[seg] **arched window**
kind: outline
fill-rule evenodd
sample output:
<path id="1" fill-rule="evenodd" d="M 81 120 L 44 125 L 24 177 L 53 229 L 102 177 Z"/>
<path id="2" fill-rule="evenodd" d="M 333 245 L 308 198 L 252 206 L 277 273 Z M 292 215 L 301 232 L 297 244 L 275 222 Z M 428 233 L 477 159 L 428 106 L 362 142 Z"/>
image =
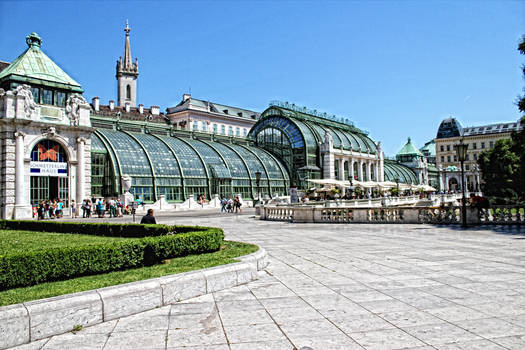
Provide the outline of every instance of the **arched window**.
<path id="1" fill-rule="evenodd" d="M 31 161 L 38 162 L 67 162 L 67 158 L 66 153 L 62 146 L 56 142 L 52 140 L 47 139 L 43 139 L 35 145 L 31 153 Z"/>
<path id="2" fill-rule="evenodd" d="M 129 84 L 126 87 L 126 99 L 131 99 L 131 88 Z"/>

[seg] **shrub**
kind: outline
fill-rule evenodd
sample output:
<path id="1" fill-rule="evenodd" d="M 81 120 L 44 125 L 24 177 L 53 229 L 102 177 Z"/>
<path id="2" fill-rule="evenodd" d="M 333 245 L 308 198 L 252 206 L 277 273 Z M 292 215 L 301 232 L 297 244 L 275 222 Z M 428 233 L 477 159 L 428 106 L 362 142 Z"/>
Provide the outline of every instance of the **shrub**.
<path id="1" fill-rule="evenodd" d="M 146 237 L 78 246 L 41 249 L 20 253 L 7 254 L 0 257 L 0 290 L 33 285 L 43 282 L 61 280 L 75 277 L 156 264 L 165 259 L 192 254 L 204 253 L 218 250 L 224 237 L 223 230 L 215 228 L 180 226 L 173 227 L 161 225 L 145 225 Z M 55 232 L 74 225 L 79 225 L 71 231 L 77 233 L 88 226 L 91 230 L 95 227 L 99 229 L 109 226 L 108 232 L 112 235 L 123 234 L 125 230 L 110 226 L 132 226 L 131 230 L 126 232 L 136 235 L 141 231 L 134 225 L 111 225 L 91 224 L 87 226 L 83 224 L 57 223 Z M 0 226 L 19 229 L 27 229 L 29 220 L 15 225 L 15 221 L 0 222 Z M 160 235 L 160 231 L 169 232 L 174 228 L 178 231 L 188 231 L 184 233 Z M 48 222 L 36 222 L 41 225 Z"/>
<path id="2" fill-rule="evenodd" d="M 114 237 L 125 237 L 136 238 L 150 236 L 156 236 L 165 235 L 169 233 L 182 233 L 206 230 L 208 228 L 199 226 L 157 225 L 128 224 L 92 223 L 86 223 L 82 222 L 78 223 L 68 222 L 44 221 L 28 220 L 0 220 L 0 229 L 19 230 L 64 233 L 69 233 L 95 235 Z"/>

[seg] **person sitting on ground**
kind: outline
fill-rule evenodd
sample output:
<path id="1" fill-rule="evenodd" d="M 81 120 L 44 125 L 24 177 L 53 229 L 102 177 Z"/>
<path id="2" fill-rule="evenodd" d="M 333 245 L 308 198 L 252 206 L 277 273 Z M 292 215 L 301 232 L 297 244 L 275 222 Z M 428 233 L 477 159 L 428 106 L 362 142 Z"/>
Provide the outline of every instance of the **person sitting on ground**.
<path id="1" fill-rule="evenodd" d="M 147 214 L 144 216 L 142 218 L 140 223 L 143 224 L 156 224 L 156 220 L 154 216 L 154 210 L 152 209 L 148 209 Z"/>

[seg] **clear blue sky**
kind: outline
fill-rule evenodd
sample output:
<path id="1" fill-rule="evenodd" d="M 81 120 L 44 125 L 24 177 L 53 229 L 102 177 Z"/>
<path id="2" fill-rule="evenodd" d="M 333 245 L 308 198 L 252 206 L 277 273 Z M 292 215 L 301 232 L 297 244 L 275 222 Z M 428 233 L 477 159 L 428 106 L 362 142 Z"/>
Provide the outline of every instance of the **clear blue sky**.
<path id="1" fill-rule="evenodd" d="M 440 120 L 451 115 L 456 116 L 464 126 L 517 120 L 520 116 L 514 103 L 524 86 L 520 68 L 525 61 L 516 48 L 521 35 L 525 33 L 525 1 L 472 1 L 431 2 L 425 1 L 315 2 L 270 1 L 248 2 L 237 1 L 189 2 L 22 2 L 0 1 L 0 60 L 12 61 L 26 48 L 25 36 L 35 30 L 43 39 L 43 50 L 84 87 L 87 100 L 99 95 L 103 103 L 116 98 L 115 62 L 123 53 L 125 19 L 130 19 L 132 56 L 139 58 L 139 102 L 146 106 L 160 105 L 162 109 L 177 104 L 190 88 L 193 97 L 261 111 L 273 100 L 288 101 L 339 116 L 349 117 L 357 126 L 369 131 L 372 139 L 383 142 L 386 155 L 394 155 L 410 135 L 418 147 L 435 136 Z"/>

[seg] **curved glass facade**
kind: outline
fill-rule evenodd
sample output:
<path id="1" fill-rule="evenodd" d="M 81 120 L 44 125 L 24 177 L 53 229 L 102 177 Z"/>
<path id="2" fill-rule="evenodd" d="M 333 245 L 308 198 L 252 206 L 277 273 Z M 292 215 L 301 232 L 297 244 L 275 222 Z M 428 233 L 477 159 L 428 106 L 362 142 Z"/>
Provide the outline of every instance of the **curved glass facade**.
<path id="1" fill-rule="evenodd" d="M 303 187 L 306 178 L 320 178 L 322 166 L 320 156 L 319 144 L 324 142 L 326 133 L 331 136 L 334 148 L 369 154 L 377 154 L 377 146 L 364 132 L 352 126 L 334 121 L 325 119 L 299 111 L 278 106 L 272 105 L 262 113 L 261 118 L 252 128 L 249 134 L 255 141 L 257 146 L 266 150 L 282 160 L 288 172 L 294 175 L 294 182 Z"/>
<path id="2" fill-rule="evenodd" d="M 229 196 L 241 194 L 244 199 L 253 198 L 257 194 L 256 173 L 261 172 L 259 188 L 262 195 L 285 194 L 290 184 L 288 173 L 278 160 L 265 151 L 251 146 L 230 143 L 172 136 L 98 128 L 91 137 L 92 157 L 92 192 L 94 196 L 112 197 L 120 194 L 120 177 L 128 174 L 132 179 L 131 193 L 145 202 L 153 202 L 163 194 L 168 201 L 182 201 L 192 195 L 204 195 L 209 198 L 213 194 Z"/>
<path id="3" fill-rule="evenodd" d="M 397 179 L 400 183 L 413 184 L 417 185 L 419 182 L 417 177 L 415 173 L 410 168 L 400 164 L 394 161 L 389 160 L 385 160 L 384 165 L 385 181 L 390 181 L 395 182 Z"/>

